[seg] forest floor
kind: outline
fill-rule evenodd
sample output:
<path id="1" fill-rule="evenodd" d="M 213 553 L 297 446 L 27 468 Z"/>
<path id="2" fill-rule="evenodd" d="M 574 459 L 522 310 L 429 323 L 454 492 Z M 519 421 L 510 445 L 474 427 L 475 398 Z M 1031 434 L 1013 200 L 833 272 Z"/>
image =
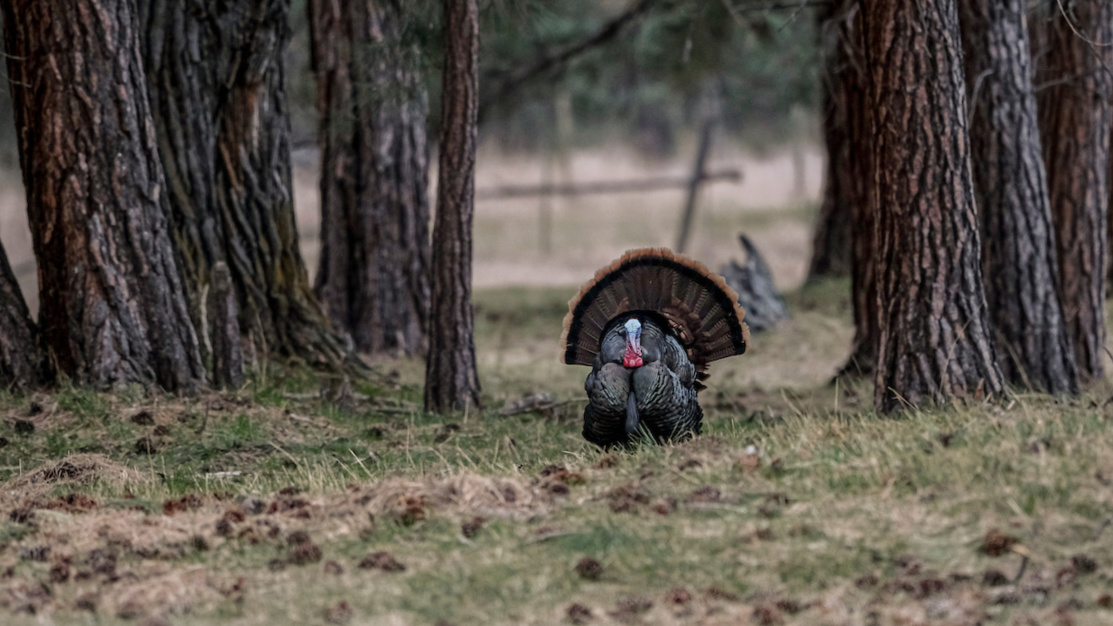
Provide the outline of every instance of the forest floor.
<path id="1" fill-rule="evenodd" d="M 559 365 L 555 343 L 569 290 L 547 288 L 483 290 L 477 293 L 477 341 L 486 409 L 444 418 L 420 411 L 420 362 L 383 360 L 376 365 L 387 375 L 348 394 L 296 367 L 263 371 L 241 391 L 181 399 L 126 389 L 110 395 L 64 388 L 50 395 L 0 396 L 0 620 L 7 624 L 551 624 L 977 624 L 1106 624 L 1113 620 L 1113 410 L 1106 387 L 1067 402 L 1021 393 L 994 403 L 881 417 L 872 410 L 870 385 L 832 386 L 825 382 L 845 356 L 851 333 L 845 283 L 830 283 L 791 293 L 793 320 L 754 338 L 751 353 L 716 364 L 702 401 L 706 414 L 704 435 L 688 443 L 604 454 L 580 438 L 584 368 Z"/>

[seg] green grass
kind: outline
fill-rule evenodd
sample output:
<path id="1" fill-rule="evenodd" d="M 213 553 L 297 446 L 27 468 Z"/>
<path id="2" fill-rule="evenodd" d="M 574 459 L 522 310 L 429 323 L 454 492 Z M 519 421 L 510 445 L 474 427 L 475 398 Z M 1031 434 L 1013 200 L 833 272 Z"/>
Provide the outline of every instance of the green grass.
<path id="1" fill-rule="evenodd" d="M 1108 623 L 1113 614 L 1099 599 L 1113 591 L 1113 438 L 1104 388 L 1068 402 L 1022 393 L 992 404 L 930 409 L 884 418 L 871 409 L 872 387 L 862 383 L 837 388 L 821 384 L 844 356 L 850 337 L 844 282 L 812 286 L 789 296 L 795 319 L 771 333 L 755 336 L 752 353 L 715 367 L 704 399 L 705 435 L 689 443 L 604 454 L 579 437 L 584 369 L 559 365 L 555 347 L 568 290 L 508 289 L 477 293 L 477 344 L 486 409 L 439 417 L 420 411 L 421 363 L 384 361 L 376 366 L 398 371 L 397 385 L 358 383 L 355 403 L 337 407 L 319 400 L 316 374 L 272 367 L 240 392 L 182 399 L 135 392 L 111 396 L 65 386 L 51 395 L 0 396 L 0 466 L 5 514 L 0 525 L 0 603 L 5 623 L 87 623 L 94 618 L 78 604 L 95 604 L 95 622 L 115 625 L 157 615 L 177 624 L 324 624 L 346 602 L 353 623 L 564 624 L 570 604 L 587 606 L 594 623 L 766 623 L 841 624 Z M 71 481 L 27 484 L 31 472 L 69 455 L 90 455 L 115 464 Z M 498 415 L 504 403 L 541 391 L 566 403 L 550 414 Z M 981 550 L 991 528 L 1016 538 L 1019 550 L 992 557 Z M 364 555 L 385 550 L 406 567 L 398 573 L 357 567 Z M 300 530 L 321 550 L 321 559 L 302 564 L 294 557 Z M 94 550 L 116 553 L 115 577 L 91 571 Z M 99 504 L 92 510 L 67 509 L 56 497 L 84 493 Z M 165 516 L 163 503 L 199 495 L 196 507 Z M 602 564 L 598 579 L 581 578 L 576 565 L 587 556 Z M 68 559 L 71 577 L 51 583 L 50 568 Z M 553 464 L 574 473 L 566 484 L 542 473 Z M 44 544 L 52 547 L 44 562 L 23 558 Z M 474 533 L 462 528 L 478 516 L 484 519 Z M 989 570 L 1004 585 L 983 584 Z"/>

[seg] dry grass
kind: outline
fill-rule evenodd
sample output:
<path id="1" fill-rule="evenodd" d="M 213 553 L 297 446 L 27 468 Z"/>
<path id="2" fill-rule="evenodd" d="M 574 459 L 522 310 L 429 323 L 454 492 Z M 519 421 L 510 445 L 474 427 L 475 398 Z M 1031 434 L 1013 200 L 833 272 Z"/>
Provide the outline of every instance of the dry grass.
<path id="1" fill-rule="evenodd" d="M 558 364 L 556 338 L 574 286 L 627 246 L 668 243 L 675 201 L 657 195 L 652 206 L 630 199 L 557 208 L 559 250 L 547 259 L 533 249 L 535 205 L 481 207 L 477 220 L 477 282 L 504 285 L 476 292 L 477 351 L 487 410 L 443 417 L 420 412 L 422 363 L 379 359 L 375 366 L 397 372 L 397 385 L 357 383 L 360 397 L 336 406 L 317 398 L 321 382 L 310 372 L 270 367 L 240 391 L 183 400 L 132 389 L 110 396 L 64 387 L 51 394 L 0 398 L 0 614 L 4 623 L 343 624 L 930 624 L 1106 624 L 1113 618 L 1113 438 L 1107 385 L 1071 401 L 1018 393 L 998 403 L 931 409 L 885 419 L 872 410 L 869 384 L 829 387 L 826 381 L 845 357 L 852 331 L 846 283 L 815 284 L 789 294 L 793 319 L 754 339 L 748 355 L 716 364 L 703 399 L 706 434 L 685 444 L 603 454 L 579 436 L 585 369 Z M 705 212 L 696 255 L 713 264 L 732 253 L 735 230 L 755 232 L 784 286 L 799 280 L 806 260 L 807 211 L 771 212 L 735 199 L 724 188 Z M 499 408 L 541 391 L 553 397 L 545 410 L 505 416 Z M 622 159 L 586 154 L 580 162 L 600 167 Z"/>
<path id="2" fill-rule="evenodd" d="M 342 409 L 315 400 L 316 380 L 305 372 L 275 372 L 238 393 L 192 399 L 104 396 L 68 389 L 48 397 L 4 399 L 3 465 L 25 458 L 25 471 L 9 469 L 6 490 L 26 496 L 0 523 L 0 605 L 10 623 L 85 623 L 93 606 L 99 624 L 164 619 L 176 624 L 233 623 L 509 624 L 606 623 L 777 624 L 1103 624 L 1111 618 L 1113 550 L 1108 535 L 1113 512 L 1113 448 L 1104 389 L 1065 403 L 1034 395 L 1017 395 L 1002 403 L 919 411 L 891 420 L 873 414 L 868 385 L 832 388 L 822 382 L 842 358 L 849 336 L 844 285 L 832 284 L 792 294 L 793 322 L 755 338 L 755 352 L 716 366 L 705 401 L 706 435 L 686 444 L 605 454 L 586 445 L 578 435 L 583 369 L 555 365 L 552 347 L 567 291 L 512 288 L 478 293 L 478 345 L 488 410 L 444 419 L 416 410 L 420 363 L 382 361 L 400 372 L 398 388 L 359 387 L 369 398 Z M 97 468 L 128 468 L 125 481 L 76 479 L 46 491 L 20 491 L 60 464 L 52 452 L 99 445 Z M 558 406 L 546 413 L 499 417 L 501 404 L 538 390 L 554 394 Z M 137 454 L 133 442 L 142 435 L 158 440 L 155 455 Z M 14 424 L 37 410 L 35 432 L 17 435 Z M 74 442 L 58 441 L 57 431 L 75 435 Z"/>

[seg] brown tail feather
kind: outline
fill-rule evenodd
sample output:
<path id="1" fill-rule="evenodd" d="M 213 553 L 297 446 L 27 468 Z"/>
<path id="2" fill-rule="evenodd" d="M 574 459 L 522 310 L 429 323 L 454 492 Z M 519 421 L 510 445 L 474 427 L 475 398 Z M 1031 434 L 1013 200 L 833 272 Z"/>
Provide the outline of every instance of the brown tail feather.
<path id="1" fill-rule="evenodd" d="M 619 259 L 598 271 L 569 302 L 569 313 L 565 316 L 562 340 L 564 363 L 592 365 L 597 354 L 608 322 L 623 314 L 636 311 L 654 313 L 665 318 L 689 353 L 693 363 L 699 366 L 715 360 L 743 353 L 749 342 L 749 329 L 743 321 L 745 312 L 738 304 L 737 294 L 718 276 L 696 261 L 662 248 L 649 248 L 628 251 Z"/>

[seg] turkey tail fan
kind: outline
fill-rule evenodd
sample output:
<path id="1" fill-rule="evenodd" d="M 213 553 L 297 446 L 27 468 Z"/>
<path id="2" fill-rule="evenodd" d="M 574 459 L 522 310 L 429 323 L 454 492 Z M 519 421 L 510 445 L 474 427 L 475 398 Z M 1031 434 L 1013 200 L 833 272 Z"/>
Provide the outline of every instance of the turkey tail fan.
<path id="1" fill-rule="evenodd" d="M 596 273 L 569 302 L 569 313 L 564 317 L 562 341 L 565 364 L 593 365 L 610 320 L 627 313 L 638 312 L 666 319 L 681 344 L 686 348 L 693 363 L 702 371 L 710 361 L 744 353 L 749 342 L 749 329 L 743 321 L 745 313 L 738 303 L 737 293 L 719 276 L 700 263 L 664 248 L 629 250 L 619 259 Z"/>

